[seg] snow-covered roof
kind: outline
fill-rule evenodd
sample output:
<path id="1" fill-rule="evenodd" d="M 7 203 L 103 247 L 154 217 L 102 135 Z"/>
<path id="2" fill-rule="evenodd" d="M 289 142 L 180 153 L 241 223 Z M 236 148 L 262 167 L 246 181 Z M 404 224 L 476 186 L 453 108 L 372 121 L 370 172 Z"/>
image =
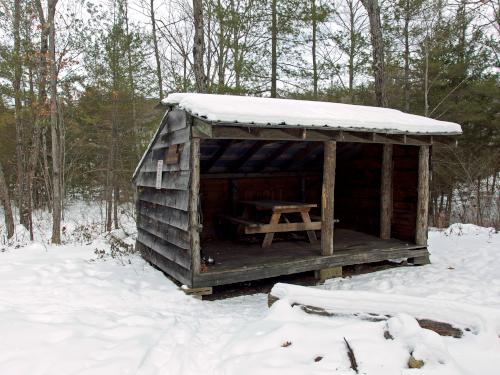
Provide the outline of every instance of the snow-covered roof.
<path id="1" fill-rule="evenodd" d="M 217 123 L 233 124 L 238 123 L 251 124 L 255 126 L 297 126 L 305 128 L 332 128 L 345 130 L 393 133 L 422 134 L 462 134 L 460 124 L 435 120 L 430 118 L 406 113 L 394 109 L 346 104 L 327 102 L 240 96 L 190 93 L 173 93 L 163 100 L 163 104 L 176 105 L 195 116 Z"/>

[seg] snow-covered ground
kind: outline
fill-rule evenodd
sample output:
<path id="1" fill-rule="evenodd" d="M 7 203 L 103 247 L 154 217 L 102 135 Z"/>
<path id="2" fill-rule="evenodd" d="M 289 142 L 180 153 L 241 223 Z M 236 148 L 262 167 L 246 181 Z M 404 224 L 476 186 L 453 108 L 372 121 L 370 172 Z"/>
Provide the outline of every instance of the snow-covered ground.
<path id="1" fill-rule="evenodd" d="M 39 213 L 36 224 L 36 242 L 29 242 L 20 230 L 16 243 L 0 244 L 0 374 L 12 375 L 65 374 L 149 374 L 354 374 L 346 353 L 345 337 L 355 353 L 361 375 L 424 374 L 498 374 L 500 367 L 500 338 L 490 332 L 467 333 L 460 339 L 441 337 L 419 327 L 410 315 L 400 314 L 386 322 L 363 321 L 349 317 L 325 317 L 307 314 L 299 308 L 279 300 L 268 310 L 266 294 L 260 294 L 215 301 L 200 301 L 185 295 L 170 281 L 136 255 L 110 256 L 109 245 L 102 232 L 99 208 L 81 203 L 70 207 L 66 215 L 64 246 L 47 245 L 50 231 L 46 214 Z M 444 232 L 431 231 L 430 236 L 431 266 L 405 267 L 329 281 L 321 289 L 379 293 L 393 297 L 399 295 L 423 298 L 436 310 L 451 300 L 450 306 L 472 306 L 500 313 L 500 235 L 489 229 L 456 225 Z M 116 234 L 130 241 L 133 235 L 133 219 L 123 219 L 124 231 Z M 421 370 L 406 368 L 410 352 L 426 362 Z M 388 331 L 394 339 L 384 339 L 384 331 Z"/>

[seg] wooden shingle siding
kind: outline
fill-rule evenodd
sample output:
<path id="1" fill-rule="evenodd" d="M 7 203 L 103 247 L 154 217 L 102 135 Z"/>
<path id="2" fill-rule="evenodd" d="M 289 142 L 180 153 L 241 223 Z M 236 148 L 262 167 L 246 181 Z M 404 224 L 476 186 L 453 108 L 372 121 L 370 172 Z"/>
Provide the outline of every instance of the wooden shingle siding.
<path id="1" fill-rule="evenodd" d="M 136 245 L 138 250 L 141 254 L 143 258 L 151 263 L 178 281 L 182 283 L 187 285 L 191 284 L 191 271 L 188 269 L 181 266 L 175 262 L 170 260 L 148 246 L 143 243 L 144 242 L 148 243 L 147 238 L 143 235 L 141 235 L 141 230 L 138 233 L 138 239 Z"/>
<path id="2" fill-rule="evenodd" d="M 173 244 L 178 247 L 185 249 L 189 249 L 189 239 L 188 232 L 177 228 L 168 224 L 163 223 L 153 219 L 148 216 L 139 213 L 137 217 L 137 226 L 142 229 L 148 232 Z"/>
<path id="3" fill-rule="evenodd" d="M 184 111 L 175 109 L 169 112 L 166 119 L 166 124 L 153 144 L 140 169 L 135 181 L 137 188 L 137 221 L 138 235 L 137 244 L 144 258 L 180 282 L 188 285 L 192 284 L 192 261 L 190 247 L 191 243 L 189 227 L 189 188 L 191 177 L 191 151 L 190 128 Z M 178 163 L 169 164 L 164 161 L 171 145 L 180 145 Z M 163 160 L 161 189 L 156 189 L 157 160 Z"/>
<path id="4" fill-rule="evenodd" d="M 175 208 L 162 206 L 142 201 L 139 201 L 137 209 L 138 214 L 145 215 L 159 222 L 170 225 L 182 230 L 187 231 L 189 224 L 188 212 L 184 210 L 180 210 Z"/>
<path id="5" fill-rule="evenodd" d="M 190 148 L 190 142 L 187 142 L 181 145 L 182 149 L 180 152 L 179 163 L 174 164 L 170 164 L 164 163 L 162 169 L 163 172 L 182 171 L 189 170 Z M 156 173 L 157 167 L 157 160 L 147 159 L 141 168 L 141 172 L 152 172 Z"/>
<path id="6" fill-rule="evenodd" d="M 189 254 L 189 252 L 185 249 L 180 248 L 161 238 L 152 234 L 148 231 L 144 230 L 141 226 L 138 226 L 138 237 L 139 241 L 151 249 L 155 251 L 166 258 L 176 263 L 187 270 L 191 269 L 191 260 Z"/>
<path id="7" fill-rule="evenodd" d="M 162 172 L 162 178 L 161 189 L 176 190 L 187 190 L 189 186 L 190 171 L 178 171 L 174 172 Z M 155 188 L 156 186 L 156 172 L 140 172 L 138 177 L 136 183 L 139 186 Z"/>
<path id="8" fill-rule="evenodd" d="M 185 190 L 173 190 L 168 192 L 168 194 L 165 194 L 165 191 L 152 188 L 141 187 L 138 193 L 138 199 L 141 201 L 152 203 L 171 208 L 184 211 L 188 211 L 188 197 L 189 193 Z"/>
<path id="9" fill-rule="evenodd" d="M 153 150 L 155 150 L 168 147 L 172 145 L 181 144 L 185 143 L 189 141 L 190 133 L 190 128 L 185 128 L 183 129 L 177 130 L 171 133 L 161 133 L 159 140 L 152 146 Z"/>

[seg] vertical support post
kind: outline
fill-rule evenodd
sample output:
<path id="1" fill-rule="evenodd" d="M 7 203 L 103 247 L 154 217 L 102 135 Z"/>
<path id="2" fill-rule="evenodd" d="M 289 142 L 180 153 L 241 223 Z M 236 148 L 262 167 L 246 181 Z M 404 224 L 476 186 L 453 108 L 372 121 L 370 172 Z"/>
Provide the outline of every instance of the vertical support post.
<path id="1" fill-rule="evenodd" d="M 191 159 L 190 163 L 191 171 L 191 181 L 189 189 L 189 221 L 190 241 L 192 264 L 192 274 L 199 274 L 200 272 L 201 261 L 200 246 L 200 230 L 201 226 L 199 220 L 199 214 L 198 210 L 199 204 L 200 174 L 200 138 L 191 138 Z"/>
<path id="2" fill-rule="evenodd" d="M 417 245 L 427 246 L 428 215 L 429 197 L 429 185 L 430 171 L 429 166 L 430 146 L 420 146 L 419 152 L 418 175 L 418 190 L 417 209 L 416 228 L 415 241 Z M 410 262 L 416 265 L 424 265 L 430 263 L 429 256 L 427 255 L 421 257 L 417 257 L 409 259 Z"/>
<path id="3" fill-rule="evenodd" d="M 419 154 L 418 173 L 418 193 L 417 208 L 416 231 L 416 235 L 415 240 L 417 245 L 427 245 L 428 214 L 429 196 L 429 146 L 420 146 Z"/>
<path id="4" fill-rule="evenodd" d="M 391 233 L 393 190 L 392 182 L 393 168 L 393 144 L 383 144 L 383 153 L 381 173 L 381 186 L 380 209 L 380 239 L 391 239 Z"/>
<path id="5" fill-rule="evenodd" d="M 335 179 L 336 157 L 336 141 L 324 141 L 324 159 L 323 172 L 322 195 L 322 203 L 321 207 L 322 211 L 321 246 L 322 255 L 333 255 L 334 221 L 334 191 Z"/>

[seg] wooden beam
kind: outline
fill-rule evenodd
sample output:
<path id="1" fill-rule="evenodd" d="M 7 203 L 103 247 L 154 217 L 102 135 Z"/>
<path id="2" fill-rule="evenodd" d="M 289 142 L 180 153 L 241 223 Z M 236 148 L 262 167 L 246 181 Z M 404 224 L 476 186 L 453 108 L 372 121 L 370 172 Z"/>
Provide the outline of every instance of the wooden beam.
<path id="1" fill-rule="evenodd" d="M 203 163 L 203 173 L 205 173 L 209 171 L 213 166 L 223 155 L 229 147 L 233 144 L 233 140 L 224 140 L 217 151 L 214 154 L 206 163 Z"/>
<path id="2" fill-rule="evenodd" d="M 256 173 L 261 171 L 272 162 L 278 158 L 292 146 L 295 144 L 292 142 L 285 142 L 279 146 L 275 150 L 271 152 L 271 154 L 260 162 L 259 163 L 255 169 Z"/>
<path id="3" fill-rule="evenodd" d="M 418 191 L 417 208 L 416 231 L 416 236 L 415 240 L 417 245 L 427 245 L 428 216 L 429 194 L 429 166 L 430 146 L 420 146 L 419 154 L 418 173 Z"/>
<path id="4" fill-rule="evenodd" d="M 256 141 L 244 154 L 244 155 L 235 161 L 229 168 L 229 170 L 233 172 L 237 170 L 243 166 L 250 158 L 262 148 L 265 144 L 269 143 L 269 141 Z"/>
<path id="5" fill-rule="evenodd" d="M 392 208 L 392 200 L 393 196 L 392 185 L 393 163 L 393 145 L 389 144 L 385 144 L 383 147 L 383 153 L 381 175 L 381 187 L 380 210 L 380 239 L 389 239 L 391 236 Z"/>
<path id="6" fill-rule="evenodd" d="M 212 173 L 202 174 L 200 178 L 207 179 L 232 179 L 255 178 L 268 178 L 291 177 L 291 176 L 296 177 L 317 176 L 320 172 L 309 171 L 305 172 L 301 171 L 285 171 L 283 172 L 252 172 L 246 173 L 242 172 L 220 173 Z"/>
<path id="7" fill-rule="evenodd" d="M 322 187 L 322 202 L 321 211 L 322 215 L 321 238 L 321 247 L 322 255 L 333 255 L 333 249 L 334 217 L 334 191 L 335 179 L 336 157 L 336 141 L 325 141 L 324 146 L 323 182 Z"/>
<path id="8" fill-rule="evenodd" d="M 323 146 L 323 142 L 310 142 L 302 151 L 302 149 L 297 152 L 295 157 L 289 162 L 288 161 L 289 165 L 288 170 L 298 167 L 302 167 L 304 165 L 304 161 L 310 156 L 318 149 Z"/>
<path id="9" fill-rule="evenodd" d="M 200 138 L 193 138 L 191 144 L 191 183 L 189 189 L 189 222 L 190 226 L 189 230 L 190 234 L 190 241 L 193 275 L 199 274 L 201 265 L 200 242 L 200 237 L 201 225 L 199 221 L 199 211 L 198 213 L 199 201 L 200 175 Z"/>

